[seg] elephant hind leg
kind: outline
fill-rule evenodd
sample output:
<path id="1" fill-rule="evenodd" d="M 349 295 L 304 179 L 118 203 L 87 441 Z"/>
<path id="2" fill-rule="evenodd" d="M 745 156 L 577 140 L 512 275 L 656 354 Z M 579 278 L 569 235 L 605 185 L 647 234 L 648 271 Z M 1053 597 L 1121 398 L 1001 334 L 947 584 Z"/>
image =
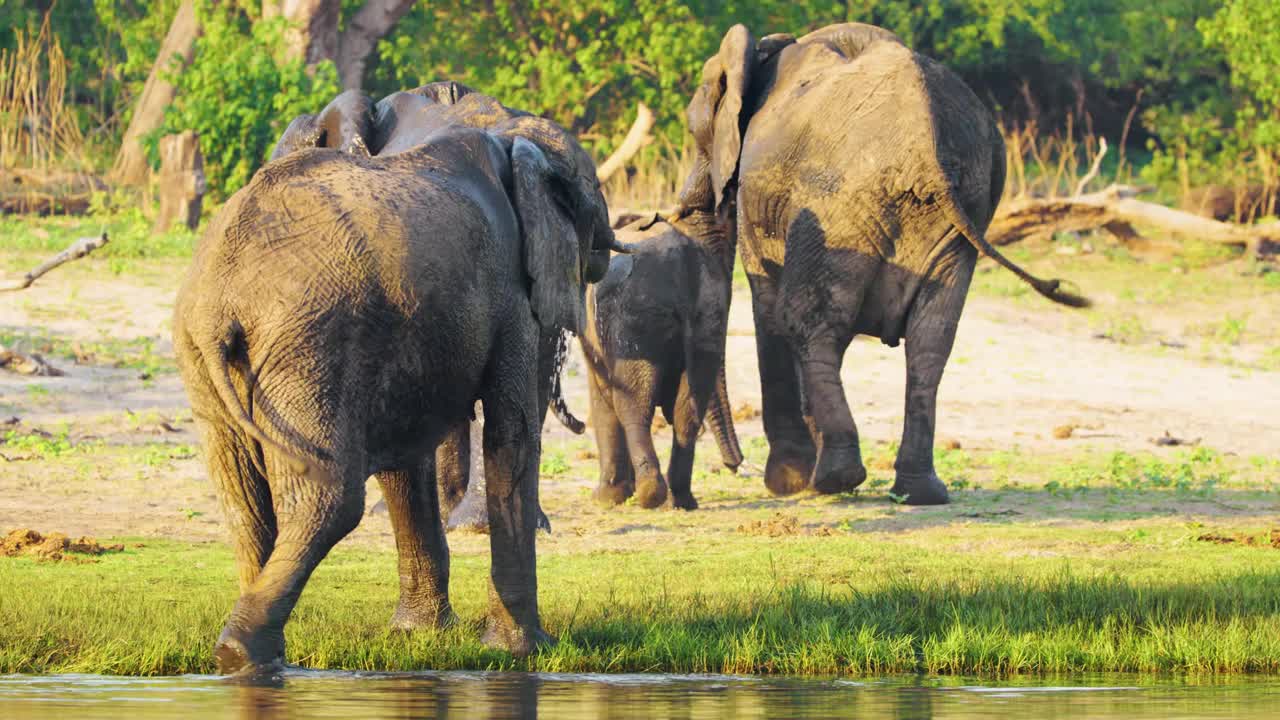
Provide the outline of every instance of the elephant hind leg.
<path id="1" fill-rule="evenodd" d="M 237 602 L 215 645 L 214 654 L 220 673 L 259 672 L 282 666 L 284 657 L 284 627 L 310 575 L 335 544 L 356 527 L 363 513 L 365 474 L 361 468 L 322 467 L 314 464 L 305 476 L 294 471 L 291 460 L 268 451 L 265 458 L 278 527 L 276 542 L 260 572 Z"/>
<path id="2" fill-rule="evenodd" d="M 793 350 L 787 339 L 775 329 L 773 320 L 777 298 L 774 281 L 763 275 L 750 275 L 761 387 L 763 423 L 769 446 L 769 454 L 765 471 L 765 486 L 772 494 L 783 496 L 800 492 L 808 486 L 817 455 L 817 449 L 810 423 L 803 408 L 800 380 Z"/>
<path id="3" fill-rule="evenodd" d="M 946 487 L 936 474 L 933 459 L 937 389 L 952 348 L 976 260 L 976 251 L 962 244 L 957 251 L 940 259 L 933 276 L 924 282 L 912 305 L 905 335 L 907 374 L 903 435 L 895 465 L 896 480 L 891 492 L 904 498 L 907 504 L 933 505 L 950 502 Z"/>
<path id="4" fill-rule="evenodd" d="M 601 388 L 598 379 L 592 371 L 589 383 L 592 429 L 595 436 L 600 470 L 598 484 L 593 494 L 595 501 L 606 506 L 620 505 L 635 493 L 635 481 L 625 435 L 622 425 L 606 396 L 607 391 Z"/>
<path id="5" fill-rule="evenodd" d="M 846 399 L 840 372 L 842 356 L 847 346 L 831 337 L 818 335 L 807 342 L 801 356 L 806 396 L 819 436 L 818 459 L 813 472 L 811 483 L 814 490 L 826 494 L 852 491 L 866 480 L 867 473 L 862 461 L 857 429 Z"/>
<path id="6" fill-rule="evenodd" d="M 377 474 L 387 505 L 395 537 L 399 559 L 400 599 L 390 624 L 395 628 L 403 630 L 444 627 L 456 620 L 448 598 L 449 552 L 442 522 L 433 463 L 427 460 L 418 467 L 407 470 L 382 472 Z"/>

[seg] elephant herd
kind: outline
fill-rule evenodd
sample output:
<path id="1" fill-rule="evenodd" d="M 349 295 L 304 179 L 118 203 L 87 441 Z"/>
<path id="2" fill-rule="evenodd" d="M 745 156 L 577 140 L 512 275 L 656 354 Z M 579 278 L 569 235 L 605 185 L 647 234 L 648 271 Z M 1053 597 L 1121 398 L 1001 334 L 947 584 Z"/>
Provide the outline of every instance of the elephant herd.
<path id="1" fill-rule="evenodd" d="M 957 76 L 878 27 L 844 23 L 797 38 L 779 33 L 755 40 L 743 26 L 732 27 L 705 66 L 686 115 L 696 148 L 696 162 L 668 218 L 611 220 L 591 158 L 566 129 L 453 82 L 438 82 L 376 102 L 352 91 L 288 126 L 268 164 L 218 212 L 200 241 L 178 297 L 174 323 L 175 351 L 234 543 L 241 593 L 213 650 L 221 672 L 259 673 L 284 662 L 284 625 L 315 566 L 362 519 L 366 479 L 376 476 L 385 498 L 399 554 L 400 599 L 391 623 L 404 631 L 453 623 L 444 517 L 467 496 L 471 422 L 480 401 L 485 488 L 473 504 L 488 517 L 492 561 L 486 643 L 524 656 L 550 640 L 540 624 L 535 566 L 540 438 L 547 407 L 574 427 L 558 388 L 567 332 L 578 335 L 586 358 L 593 430 L 601 464 L 597 501 L 697 508 L 690 484 L 695 439 L 707 418 L 729 467 L 741 462 L 725 392 L 724 355 L 733 263 L 738 252 L 750 283 L 769 453 L 764 482 L 774 494 L 846 492 L 867 477 L 840 375 L 843 352 L 857 333 L 906 346 L 907 378 L 905 418 L 893 492 L 914 504 L 948 502 L 932 461 L 936 394 L 979 253 L 987 254 L 1054 302 L 1081 307 L 1086 301 L 1024 271 L 994 251 L 983 235 L 1003 191 L 1004 145 L 991 115 Z M 658 407 L 673 425 L 673 448 L 664 477 L 649 429 Z"/>

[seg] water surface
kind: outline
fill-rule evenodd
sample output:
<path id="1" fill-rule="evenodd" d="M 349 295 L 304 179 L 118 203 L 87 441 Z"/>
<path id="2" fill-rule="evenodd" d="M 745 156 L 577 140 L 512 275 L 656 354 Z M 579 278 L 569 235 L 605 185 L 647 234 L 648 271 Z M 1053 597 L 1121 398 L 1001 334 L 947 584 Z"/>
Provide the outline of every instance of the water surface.
<path id="1" fill-rule="evenodd" d="M 798 718 L 815 717 L 962 718 L 1274 718 L 1280 710 L 1280 678 L 1236 677 L 1198 682 L 1116 675 L 1014 680 L 996 683 L 962 678 L 899 677 L 865 680 L 780 679 L 715 675 L 614 675 L 480 672 L 362 673 L 291 670 L 269 685 L 247 686 L 213 676 L 146 678 L 85 675 L 0 676 L 0 718 L 24 719 L 50 717 L 208 720 L 226 718 L 671 718 Z"/>

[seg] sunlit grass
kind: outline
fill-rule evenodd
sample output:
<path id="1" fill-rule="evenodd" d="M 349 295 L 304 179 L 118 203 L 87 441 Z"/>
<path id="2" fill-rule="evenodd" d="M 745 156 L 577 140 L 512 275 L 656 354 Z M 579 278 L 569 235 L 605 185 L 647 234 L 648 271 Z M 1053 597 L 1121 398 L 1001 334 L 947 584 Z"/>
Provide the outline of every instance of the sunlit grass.
<path id="1" fill-rule="evenodd" d="M 1259 548 L 1182 545 L 1176 553 L 1161 552 L 1158 545 L 1135 546 L 1127 559 L 1102 555 L 1065 561 L 952 552 L 876 536 L 840 535 L 828 537 L 737 538 L 674 552 L 593 552 L 540 558 L 543 620 L 561 642 L 524 662 L 478 644 L 486 594 L 487 561 L 482 554 L 454 558 L 452 599 L 463 622 L 450 630 L 405 636 L 386 630 L 397 592 L 394 553 L 340 548 L 317 570 L 288 628 L 289 661 L 310 667 L 379 670 L 484 668 L 606 672 L 645 671 L 863 675 L 896 672 L 991 674 L 1075 671 L 1280 672 L 1280 573 Z M 20 558 L 0 561 L 0 672 L 164 674 L 213 671 L 209 649 L 236 594 L 231 554 L 222 546 L 149 541 L 94 564 L 49 564 Z M 991 526 L 992 538 L 1025 530 Z"/>

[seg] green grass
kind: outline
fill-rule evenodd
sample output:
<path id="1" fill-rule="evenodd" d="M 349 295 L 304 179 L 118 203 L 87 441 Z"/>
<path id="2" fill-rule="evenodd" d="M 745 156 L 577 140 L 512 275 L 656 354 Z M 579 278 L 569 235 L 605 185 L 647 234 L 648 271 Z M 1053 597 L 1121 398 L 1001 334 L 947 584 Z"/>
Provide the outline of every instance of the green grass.
<path id="1" fill-rule="evenodd" d="M 479 668 L 586 672 L 650 671 L 861 675 L 918 671 L 991 675 L 1077 671 L 1280 672 L 1280 569 L 1264 549 L 1185 544 L 1187 534 L 1156 529 L 1125 551 L 1063 561 L 960 553 L 872 535 L 774 538 L 744 537 L 694 548 L 674 542 L 675 552 L 591 552 L 540 558 L 540 585 L 544 622 L 560 643 L 525 662 L 479 645 L 488 561 L 481 555 L 454 557 L 453 599 L 462 623 L 447 631 L 401 636 L 385 629 L 397 596 L 393 552 L 339 549 L 317 570 L 287 629 L 288 660 L 308 667 L 380 670 Z M 236 595 L 231 553 L 220 545 L 149 541 L 94 564 L 52 564 L 17 558 L 0 561 L 0 673 L 82 672 L 149 675 L 213 671 L 209 649 Z M 1029 542 L 1038 530 L 990 524 L 990 535 Z M 1089 543 L 1091 531 L 1066 531 Z M 1161 551 L 1169 543 L 1180 546 L 1176 554 Z"/>
<path id="2" fill-rule="evenodd" d="M 147 258 L 190 257 L 198 234 L 181 227 L 159 234 L 151 233 L 151 221 L 135 206 L 127 204 L 123 198 L 99 200 L 86 216 L 0 216 L 0 250 L 51 253 L 60 251 L 79 238 L 98 235 L 106 231 L 111 241 L 93 255 L 111 258 L 110 270 L 116 275 L 130 271 L 129 260 Z"/>

